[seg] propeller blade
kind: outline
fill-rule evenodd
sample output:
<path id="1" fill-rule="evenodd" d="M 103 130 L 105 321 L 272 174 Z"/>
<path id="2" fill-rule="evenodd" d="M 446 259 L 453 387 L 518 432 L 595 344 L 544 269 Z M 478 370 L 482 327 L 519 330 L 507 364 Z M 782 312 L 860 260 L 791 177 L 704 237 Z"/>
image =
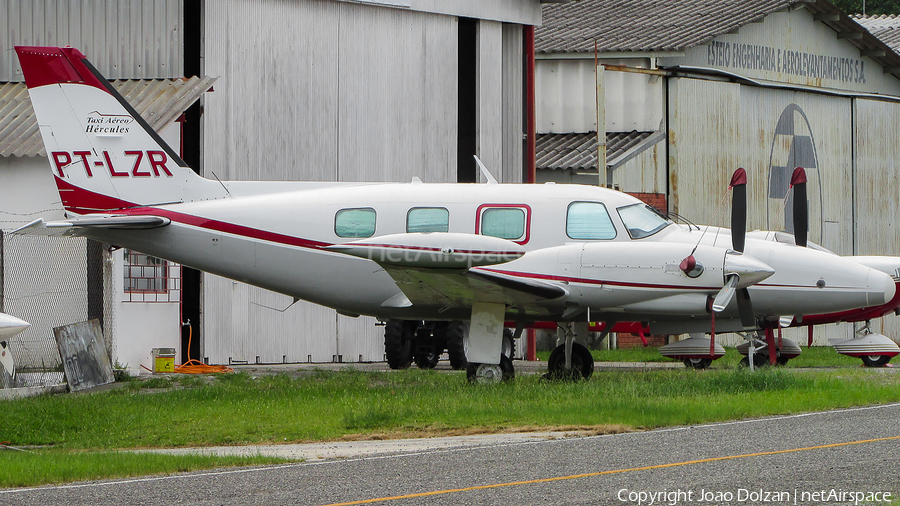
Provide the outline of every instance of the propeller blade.
<path id="1" fill-rule="evenodd" d="M 733 174 L 729 187 L 733 192 L 731 223 L 733 249 L 738 252 L 743 252 L 745 243 L 747 212 L 747 178 L 745 169 L 739 167 Z"/>
<path id="2" fill-rule="evenodd" d="M 801 167 L 796 167 L 791 177 L 790 187 L 793 189 L 793 221 L 795 241 L 797 246 L 806 247 L 807 243 L 808 230 L 809 224 L 807 194 L 807 190 L 806 186 L 807 180 L 805 170 Z"/>
<path id="3" fill-rule="evenodd" d="M 712 310 L 715 312 L 722 312 L 728 305 L 736 294 L 736 287 L 739 281 L 739 276 L 735 274 L 731 274 L 726 277 L 726 281 L 723 287 L 716 295 L 712 303 Z"/>

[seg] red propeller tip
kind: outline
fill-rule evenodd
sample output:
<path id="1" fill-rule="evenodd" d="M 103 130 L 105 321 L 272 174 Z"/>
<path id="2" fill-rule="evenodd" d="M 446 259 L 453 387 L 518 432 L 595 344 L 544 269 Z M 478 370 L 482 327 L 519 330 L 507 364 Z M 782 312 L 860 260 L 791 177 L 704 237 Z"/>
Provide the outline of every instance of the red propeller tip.
<path id="1" fill-rule="evenodd" d="M 738 168 L 733 174 L 729 185 L 729 189 L 733 188 L 734 186 L 747 184 L 747 179 L 746 172 L 744 168 Z"/>
<path id="2" fill-rule="evenodd" d="M 796 167 L 792 174 L 790 183 L 790 187 L 793 188 L 794 185 L 799 184 L 806 183 L 807 181 L 805 169 L 801 167 Z"/>

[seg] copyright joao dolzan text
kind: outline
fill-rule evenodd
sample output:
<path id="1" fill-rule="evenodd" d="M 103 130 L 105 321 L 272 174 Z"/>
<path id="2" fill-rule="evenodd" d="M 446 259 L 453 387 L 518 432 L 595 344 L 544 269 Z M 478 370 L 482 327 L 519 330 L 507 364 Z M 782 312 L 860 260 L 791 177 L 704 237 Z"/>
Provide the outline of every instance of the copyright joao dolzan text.
<path id="1" fill-rule="evenodd" d="M 641 506 L 675 506 L 683 504 L 724 504 L 747 503 L 757 504 L 764 503 L 801 505 L 828 504 L 844 504 L 851 505 L 889 503 L 894 499 L 895 493 L 882 491 L 861 491 L 837 489 L 819 490 L 772 490 L 739 488 L 735 490 L 726 491 L 699 489 L 701 490 L 658 490 L 654 491 L 622 489 L 617 492 L 617 497 L 622 503 Z"/>

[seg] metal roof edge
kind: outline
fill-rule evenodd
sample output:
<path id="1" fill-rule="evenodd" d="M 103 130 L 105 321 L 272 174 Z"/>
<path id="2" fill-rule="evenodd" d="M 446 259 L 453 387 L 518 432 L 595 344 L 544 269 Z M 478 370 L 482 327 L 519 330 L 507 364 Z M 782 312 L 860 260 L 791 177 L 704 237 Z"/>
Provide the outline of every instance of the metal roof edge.
<path id="1" fill-rule="evenodd" d="M 714 76 L 726 78 L 742 84 L 766 88 L 802 91 L 819 94 L 852 98 L 865 98 L 895 102 L 900 102 L 900 96 L 885 95 L 870 93 L 846 91 L 814 87 L 805 85 L 756 80 L 739 74 L 714 68 L 690 66 L 668 66 L 670 67 L 660 67 L 670 73 L 669 77 L 681 77 Z"/>
<path id="2" fill-rule="evenodd" d="M 189 107 L 211 88 L 217 78 L 206 76 L 199 78 L 195 76 L 188 78 L 145 79 L 122 79 L 109 81 L 117 89 L 154 130 L 158 131 L 172 123 Z M 39 131 L 25 82 L 0 82 L 0 156 L 6 157 L 15 156 L 20 157 L 47 156 Z"/>

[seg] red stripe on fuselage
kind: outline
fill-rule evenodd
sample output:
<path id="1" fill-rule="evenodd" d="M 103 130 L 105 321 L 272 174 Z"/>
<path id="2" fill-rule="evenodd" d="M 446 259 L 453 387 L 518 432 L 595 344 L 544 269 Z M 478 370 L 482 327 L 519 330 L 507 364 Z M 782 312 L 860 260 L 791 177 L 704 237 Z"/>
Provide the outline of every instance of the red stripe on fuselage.
<path id="1" fill-rule="evenodd" d="M 129 203 L 118 198 L 89 191 L 71 184 L 58 176 L 55 176 L 56 183 L 64 209 L 80 214 L 107 213 L 112 211 L 118 212 L 125 208 L 136 207 L 137 204 Z"/>
<path id="2" fill-rule="evenodd" d="M 683 285 L 669 285 L 627 282 L 603 280 L 580 278 L 543 274 L 480 268 L 486 271 L 518 277 L 555 281 L 561 281 L 575 283 L 606 285 L 639 288 L 670 289 L 699 290 L 699 291 L 710 290 L 717 290 L 722 287 L 685 286 Z"/>
<path id="3" fill-rule="evenodd" d="M 895 295 L 889 302 L 883 305 L 826 314 L 810 315 L 804 315 L 801 322 L 794 321 L 790 326 L 803 326 L 825 324 L 841 322 L 855 322 L 869 320 L 884 316 L 900 307 L 900 282 L 897 282 Z"/>
<path id="4" fill-rule="evenodd" d="M 202 217 L 159 208 L 142 206 L 113 197 L 93 192 L 73 185 L 56 176 L 56 180 L 65 209 L 74 213 L 83 214 L 111 213 L 135 216 L 156 216 L 168 218 L 174 222 L 229 234 L 287 245 L 315 249 L 320 249 L 332 245 L 332 243 L 310 240 Z"/>
<path id="5" fill-rule="evenodd" d="M 284 245 L 315 249 L 321 249 L 334 244 L 330 243 L 312 240 L 263 230 L 250 227 L 163 209 L 149 207 L 126 209 L 116 213 L 137 216 L 158 216 L 168 218 L 173 222 L 205 229 Z"/>

